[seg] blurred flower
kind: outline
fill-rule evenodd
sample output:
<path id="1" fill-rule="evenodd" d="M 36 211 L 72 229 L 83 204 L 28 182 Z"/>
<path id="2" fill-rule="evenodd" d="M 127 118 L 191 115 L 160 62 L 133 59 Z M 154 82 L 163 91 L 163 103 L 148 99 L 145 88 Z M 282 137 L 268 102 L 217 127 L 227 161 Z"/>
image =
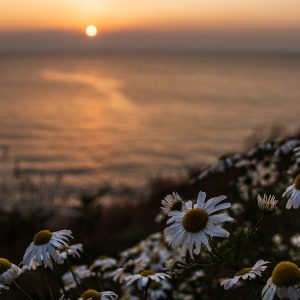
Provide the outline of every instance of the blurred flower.
<path id="1" fill-rule="evenodd" d="M 168 215 L 172 214 L 173 211 L 181 211 L 184 202 L 178 193 L 173 192 L 173 194 L 172 195 L 168 195 L 161 201 L 162 206 L 161 208 L 166 215 Z"/>
<path id="2" fill-rule="evenodd" d="M 300 147 L 296 147 L 293 151 L 294 151 L 297 163 L 300 163 Z"/>
<path id="3" fill-rule="evenodd" d="M 157 299 L 167 299 L 167 291 L 169 291 L 171 290 L 171 286 L 169 282 L 165 281 L 158 282 L 154 281 L 151 281 L 149 285 L 149 291 L 150 299 L 156 300 Z"/>
<path id="4" fill-rule="evenodd" d="M 283 261 L 278 263 L 273 270 L 271 277 L 268 280 L 262 291 L 262 300 L 272 300 L 276 294 L 280 299 L 285 298 L 292 299 L 290 300 L 299 299 L 300 295 L 298 288 L 300 281 L 300 271 L 297 265 L 291 262 L 287 261 Z"/>
<path id="5" fill-rule="evenodd" d="M 95 275 L 87 266 L 88 265 L 82 265 L 80 266 L 73 266 L 71 267 L 72 271 L 66 273 L 62 276 L 62 280 L 67 291 L 72 289 L 75 288 L 76 288 L 77 284 L 74 278 L 75 275 L 76 279 L 79 283 L 83 280 L 87 278 L 89 278 Z"/>
<path id="6" fill-rule="evenodd" d="M 262 197 L 260 194 L 257 197 L 258 204 L 258 208 L 263 211 L 272 211 L 276 209 L 277 209 L 277 204 L 278 200 L 275 200 L 275 196 L 273 195 L 269 195 L 268 197 L 265 193 Z"/>
<path id="7" fill-rule="evenodd" d="M 223 285 L 225 290 L 227 290 L 231 288 L 241 279 L 246 280 L 250 280 L 262 275 L 261 272 L 266 270 L 267 266 L 265 265 L 269 263 L 269 262 L 262 260 L 258 260 L 253 267 L 249 267 L 243 268 L 239 271 L 238 271 L 234 277 L 230 279 L 226 279 L 221 282 L 221 285 Z"/>
<path id="8" fill-rule="evenodd" d="M 240 203 L 234 203 L 233 205 L 232 203 L 231 209 L 235 215 L 239 215 L 245 211 L 245 210 L 244 206 Z"/>
<path id="9" fill-rule="evenodd" d="M 6 289 L 4 290 L 9 290 L 9 287 L 5 285 L 1 284 L 0 285 L 0 293 L 1 295 L 1 290 Z"/>
<path id="10" fill-rule="evenodd" d="M 111 273 L 111 275 L 114 281 L 121 283 L 123 283 L 128 276 L 132 275 L 132 273 L 136 273 L 139 272 L 145 268 L 146 264 L 145 260 L 142 258 L 141 258 L 134 260 L 130 260 L 124 264 L 124 266 L 118 269 Z"/>
<path id="11" fill-rule="evenodd" d="M 299 248 L 300 248 L 300 234 L 295 234 L 297 235 L 293 235 L 290 239 L 290 240 L 292 244 L 293 245 Z"/>
<path id="12" fill-rule="evenodd" d="M 75 244 L 73 245 L 65 245 L 58 249 L 59 255 L 64 259 L 62 260 L 66 260 L 68 257 L 69 256 L 74 257 L 72 258 L 76 257 L 80 258 L 81 254 L 79 253 L 83 251 L 83 245 L 81 244 Z"/>
<path id="13" fill-rule="evenodd" d="M 298 174 L 295 179 L 294 182 L 294 184 L 290 185 L 283 194 L 282 196 L 285 197 L 285 195 L 288 199 L 286 206 L 287 209 L 295 208 L 295 209 L 299 208 L 300 204 L 300 174 Z"/>
<path id="14" fill-rule="evenodd" d="M 168 259 L 165 263 L 165 265 L 166 269 L 171 270 L 173 270 L 174 267 L 176 263 L 177 262 L 173 259 L 172 258 Z"/>
<path id="15" fill-rule="evenodd" d="M 181 247 L 181 255 L 184 256 L 188 248 L 190 256 L 193 258 L 193 253 L 197 255 L 200 253 L 202 244 L 210 251 L 212 249 L 210 248 L 207 236 L 215 237 L 227 237 L 231 234 L 221 227 L 222 223 L 228 221 L 234 220 L 226 214 L 212 214 L 216 212 L 230 207 L 232 205 L 227 202 L 220 204 L 227 196 L 221 196 L 210 199 L 205 203 L 206 194 L 204 192 L 200 192 L 198 196 L 197 203 L 193 205 L 192 201 L 184 202 L 183 212 L 175 211 L 166 224 L 172 224 L 164 230 L 166 239 L 173 248 Z"/>
<path id="16" fill-rule="evenodd" d="M 3 287 L 0 286 L 0 290 L 1 288 L 5 288 L 5 285 L 9 284 L 15 279 L 22 273 L 21 269 L 17 266 L 13 264 L 6 259 L 2 258 L 0 258 L 0 283 Z"/>
<path id="17" fill-rule="evenodd" d="M 28 266 L 34 268 L 37 266 L 41 265 L 52 268 L 53 266 L 52 260 L 57 263 L 62 264 L 63 260 L 56 250 L 64 246 L 68 246 L 69 239 L 72 238 L 71 231 L 67 230 L 63 230 L 55 232 L 51 232 L 48 230 L 43 230 L 35 234 L 33 241 L 27 249 L 23 258 L 23 265 Z"/>
<path id="18" fill-rule="evenodd" d="M 93 270 L 101 270 L 102 272 L 115 266 L 116 266 L 117 262 L 116 259 L 105 256 L 100 256 L 99 258 L 94 261 L 90 267 Z"/>
<path id="19" fill-rule="evenodd" d="M 89 289 L 90 290 L 86 290 L 80 297 L 79 300 L 111 300 L 118 299 L 118 297 L 114 292 L 108 291 L 103 292 L 99 292 L 95 290 Z"/>
<path id="20" fill-rule="evenodd" d="M 298 149 L 294 147 L 297 147 L 299 145 L 300 141 L 297 139 L 291 139 L 289 140 L 288 140 L 278 148 L 278 150 L 276 153 L 277 155 L 279 154 L 277 152 L 282 152 L 283 154 L 287 154 L 288 153 L 292 150 L 296 151 L 294 150 Z"/>
<path id="21" fill-rule="evenodd" d="M 152 281 L 159 282 L 162 280 L 165 280 L 171 276 L 165 273 L 156 272 L 152 270 L 148 269 L 150 270 L 145 270 L 137 274 L 129 276 L 126 277 L 125 280 L 127 283 L 127 285 L 131 285 L 133 282 L 137 281 L 138 287 L 140 289 L 147 286 L 148 282 L 152 280 Z"/>

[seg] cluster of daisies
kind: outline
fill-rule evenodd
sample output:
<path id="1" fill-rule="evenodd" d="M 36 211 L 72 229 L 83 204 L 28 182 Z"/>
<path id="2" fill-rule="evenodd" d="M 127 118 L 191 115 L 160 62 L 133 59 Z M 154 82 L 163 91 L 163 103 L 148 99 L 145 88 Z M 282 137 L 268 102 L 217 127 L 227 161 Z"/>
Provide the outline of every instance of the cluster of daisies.
<path id="1" fill-rule="evenodd" d="M 205 201 L 206 195 L 204 192 L 200 192 L 196 202 L 188 201 L 184 202 L 178 194 L 168 195 L 163 201 L 162 211 L 169 217 L 167 221 L 168 227 L 164 229 L 165 238 L 173 249 L 179 249 L 181 256 L 185 258 L 187 253 L 193 261 L 195 255 L 200 256 L 202 250 L 213 253 L 210 255 L 216 255 L 217 251 L 210 245 L 210 241 L 215 237 L 224 238 L 229 238 L 229 232 L 223 228 L 223 223 L 234 220 L 226 213 L 220 212 L 231 207 L 230 203 L 223 201 L 227 198 L 223 196 L 216 197 Z M 290 261 L 280 261 L 275 266 L 261 293 L 262 299 L 267 300 L 272 300 L 276 295 L 281 299 L 300 299 L 300 270 L 296 264 Z M 236 265 L 231 268 L 237 271 L 233 278 L 225 279 L 221 281 L 221 285 L 227 290 L 234 287 L 242 280 L 251 280 L 262 276 L 262 272 L 266 270 L 270 262 L 260 259 L 251 267 L 243 267 L 238 270 Z M 282 196 L 288 198 L 286 205 L 286 209 L 299 208 L 300 204 L 300 174 L 296 176 L 293 184 L 288 187 Z M 273 195 L 268 196 L 264 194 L 263 196 L 258 195 L 257 200 L 259 209 L 264 212 L 264 215 L 276 210 L 278 202 Z M 255 228 L 252 233 L 256 233 L 259 228 Z M 299 235 L 294 243 L 299 243 Z M 226 257 L 223 261 L 226 262 Z"/>
<path id="2" fill-rule="evenodd" d="M 247 157 L 239 155 L 228 157 L 199 175 L 200 180 L 212 172 L 221 172 L 228 168 L 239 168 L 245 171 L 236 183 L 240 202 L 229 203 L 226 196 L 222 195 L 208 199 L 205 192 L 200 191 L 196 200 L 186 200 L 177 193 L 167 195 L 162 201 L 161 211 L 155 220 L 163 225 L 163 231 L 151 235 L 133 247 L 120 253 L 118 258 L 100 256 L 88 265 L 73 265 L 74 261 L 79 260 L 83 252 L 83 244 L 71 244 L 72 234 L 69 230 L 56 231 L 42 230 L 35 234 L 31 243 L 25 252 L 22 262 L 17 265 L 4 258 L 0 258 L 0 293 L 19 293 L 19 299 L 41 299 L 34 289 L 29 291 L 22 287 L 22 277 L 27 275 L 32 278 L 43 278 L 43 297 L 49 299 L 110 300 L 119 299 L 124 300 L 199 299 L 211 289 L 226 293 L 223 298 L 230 298 L 230 293 L 234 293 L 242 287 L 249 288 L 253 299 L 273 300 L 277 297 L 281 299 L 300 299 L 300 270 L 296 263 L 300 258 L 300 233 L 293 234 L 290 238 L 290 245 L 278 232 L 270 239 L 278 257 L 269 257 L 263 254 L 266 249 L 259 245 L 254 245 L 253 249 L 249 249 L 254 237 L 258 237 L 266 219 L 279 216 L 283 213 L 278 206 L 283 203 L 285 212 L 290 214 L 292 209 L 298 209 L 300 205 L 300 174 L 295 173 L 299 170 L 300 140 L 290 140 L 276 148 L 273 143 L 262 143 L 247 153 Z M 278 184 L 282 177 L 278 170 L 281 157 L 293 153 L 292 162 L 288 167 L 287 178 L 293 176 L 294 180 L 288 187 Z M 252 209 L 252 214 L 258 216 L 256 224 L 239 224 L 241 211 L 245 210 L 246 205 Z M 276 185 L 276 192 L 281 190 L 283 201 L 269 193 L 268 187 Z M 251 257 L 243 254 L 251 252 Z M 252 201 L 255 194 L 255 206 Z"/>

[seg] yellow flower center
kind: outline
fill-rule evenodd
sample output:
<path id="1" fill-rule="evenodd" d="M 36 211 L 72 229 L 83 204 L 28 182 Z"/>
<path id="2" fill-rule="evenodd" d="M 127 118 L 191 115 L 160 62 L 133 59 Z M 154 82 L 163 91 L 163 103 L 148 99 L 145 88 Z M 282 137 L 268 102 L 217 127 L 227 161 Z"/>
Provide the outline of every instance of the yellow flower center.
<path id="1" fill-rule="evenodd" d="M 272 282 L 276 285 L 280 287 L 294 286 L 300 282 L 300 271 L 297 265 L 291 262 L 287 261 L 283 261 L 283 262 L 278 263 L 275 267 L 272 273 Z"/>
<path id="2" fill-rule="evenodd" d="M 58 249 L 58 252 L 61 253 L 69 249 L 69 246 L 64 245 Z"/>
<path id="3" fill-rule="evenodd" d="M 300 190 L 300 174 L 298 174 L 295 179 L 294 184 L 295 188 L 298 190 Z"/>
<path id="4" fill-rule="evenodd" d="M 141 276 L 146 277 L 156 274 L 155 273 L 153 270 L 148 269 L 146 270 L 145 270 L 141 272 L 140 273 Z"/>
<path id="5" fill-rule="evenodd" d="M 155 290 L 159 290 L 161 288 L 161 284 L 160 283 L 155 281 L 151 281 L 149 285 L 150 289 Z"/>
<path id="6" fill-rule="evenodd" d="M 108 258 L 108 256 L 102 255 L 98 257 L 98 259 L 103 260 Z"/>
<path id="7" fill-rule="evenodd" d="M 204 209 L 200 208 L 193 208 L 195 209 L 191 209 L 185 213 L 182 223 L 184 228 L 189 232 L 194 233 L 198 232 L 206 227 L 206 225 L 208 221 L 209 216 L 207 212 Z"/>
<path id="8" fill-rule="evenodd" d="M 158 254 L 155 255 L 151 257 L 153 258 L 151 259 L 153 263 L 159 263 L 161 259 L 160 255 Z"/>
<path id="9" fill-rule="evenodd" d="M 40 231 L 36 234 L 35 235 L 33 240 L 35 245 L 42 245 L 47 244 L 50 240 L 52 236 L 52 233 L 48 230 L 42 230 Z"/>
<path id="10" fill-rule="evenodd" d="M 9 269 L 11 268 L 11 264 L 7 259 L 1 258 L 0 259 L 0 274 L 1 274 L 5 272 Z"/>
<path id="11" fill-rule="evenodd" d="M 99 300 L 101 296 L 101 293 L 97 291 L 92 289 L 89 289 L 85 291 L 81 296 L 81 298 L 86 299 L 88 299 Z"/>
<path id="12" fill-rule="evenodd" d="M 246 268 L 243 268 L 237 272 L 235 276 L 242 276 L 250 272 L 252 269 L 248 267 L 244 267 Z"/>
<path id="13" fill-rule="evenodd" d="M 170 209 L 172 211 L 181 211 L 183 203 L 183 201 L 179 200 L 175 202 L 174 202 Z"/>
<path id="14" fill-rule="evenodd" d="M 74 271 L 80 267 L 76 265 L 74 265 L 70 267 L 72 271 Z"/>

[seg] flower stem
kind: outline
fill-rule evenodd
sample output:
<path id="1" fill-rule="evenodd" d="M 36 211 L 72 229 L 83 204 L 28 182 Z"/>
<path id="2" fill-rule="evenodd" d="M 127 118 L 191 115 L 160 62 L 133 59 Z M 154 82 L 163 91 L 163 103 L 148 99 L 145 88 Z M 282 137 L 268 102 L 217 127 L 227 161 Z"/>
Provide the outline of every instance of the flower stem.
<path id="1" fill-rule="evenodd" d="M 72 268 L 72 266 L 69 258 L 67 256 L 67 261 L 69 269 L 75 282 L 77 286 L 78 291 L 80 294 L 80 285 L 77 277 Z"/>
<path id="2" fill-rule="evenodd" d="M 143 298 L 143 300 L 147 300 L 148 294 L 148 289 L 150 281 L 150 279 L 149 279 L 145 287 Z"/>
<path id="3" fill-rule="evenodd" d="M 23 288 L 14 280 L 12 282 L 17 289 L 28 299 L 33 300 L 33 298 L 27 294 Z"/>
<path id="4" fill-rule="evenodd" d="M 63 292 L 65 299 L 67 300 L 69 299 L 68 294 L 65 289 L 65 287 L 62 280 L 61 275 L 59 268 L 59 266 L 55 263 L 53 264 L 54 268 L 54 272 L 57 278 Z"/>
<path id="5" fill-rule="evenodd" d="M 47 275 L 45 270 L 43 266 L 41 267 L 42 269 L 42 275 L 44 283 L 48 291 L 49 295 L 51 299 L 52 300 L 54 300 L 54 297 L 50 286 L 47 279 Z"/>
<path id="6" fill-rule="evenodd" d="M 255 291 L 251 282 L 249 280 L 249 285 L 254 299 L 256 300 L 259 299 L 257 296 Z"/>
<path id="7" fill-rule="evenodd" d="M 263 213 L 253 228 L 253 229 L 248 228 L 246 235 L 246 237 L 243 244 L 238 250 L 235 255 L 235 258 L 238 258 L 240 254 L 244 249 L 253 235 L 258 231 L 264 220 L 268 213 L 269 212 L 263 212 Z"/>
<path id="8" fill-rule="evenodd" d="M 100 290 L 104 289 L 103 288 L 101 282 L 101 273 L 98 271 L 96 271 L 96 276 L 98 288 Z"/>

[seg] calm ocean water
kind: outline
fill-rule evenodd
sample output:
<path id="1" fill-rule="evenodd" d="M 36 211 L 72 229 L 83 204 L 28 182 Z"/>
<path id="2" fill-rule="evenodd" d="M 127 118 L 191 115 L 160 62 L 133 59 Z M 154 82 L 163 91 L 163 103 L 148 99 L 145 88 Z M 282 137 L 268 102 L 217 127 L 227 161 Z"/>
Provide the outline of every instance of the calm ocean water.
<path id="1" fill-rule="evenodd" d="M 194 166 L 215 161 L 218 156 L 228 152 L 242 149 L 245 139 L 255 130 L 281 126 L 290 131 L 300 128 L 300 57 L 258 55 L 152 54 L 107 54 L 96 56 L 72 56 L 0 57 L 0 144 L 10 146 L 10 160 L 1 160 L 1 174 L 8 174 L 15 159 L 19 161 L 24 171 L 33 174 L 64 174 L 66 184 L 85 187 L 100 185 L 104 181 L 134 185 L 141 185 L 150 177 L 160 174 L 176 174 L 184 171 L 185 165 Z"/>

